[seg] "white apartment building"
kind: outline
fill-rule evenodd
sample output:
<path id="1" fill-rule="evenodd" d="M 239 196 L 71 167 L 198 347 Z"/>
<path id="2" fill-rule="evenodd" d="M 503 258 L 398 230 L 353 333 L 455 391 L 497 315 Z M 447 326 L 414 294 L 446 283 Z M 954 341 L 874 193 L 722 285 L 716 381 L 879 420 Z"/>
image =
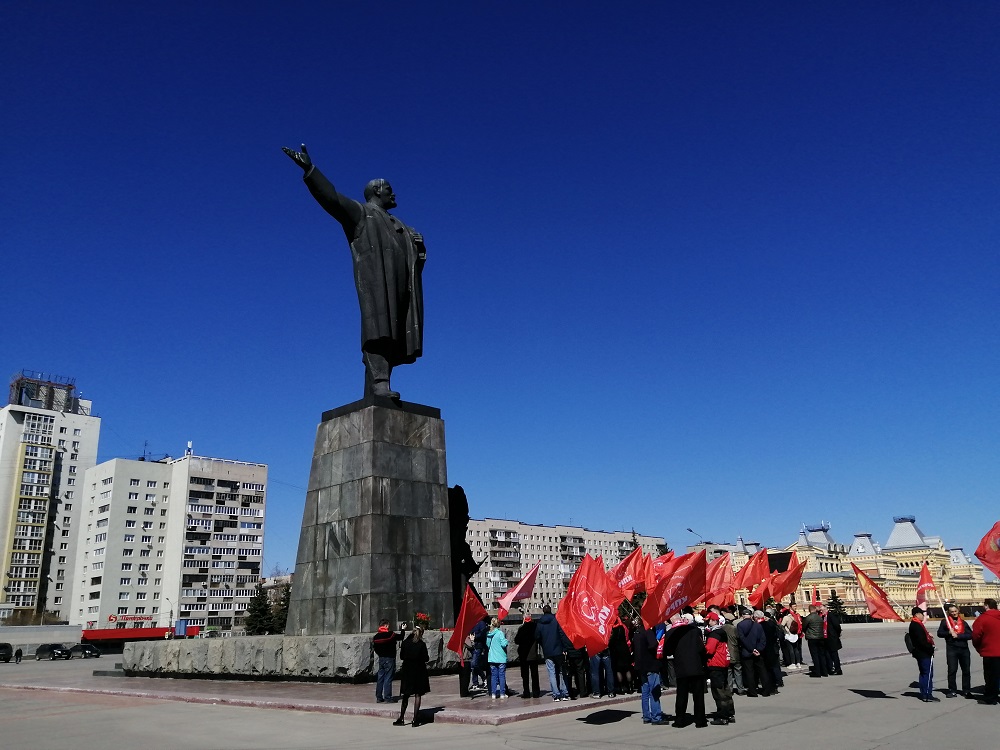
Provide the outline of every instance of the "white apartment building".
<path id="1" fill-rule="evenodd" d="M 154 461 L 115 459 L 98 465 L 85 474 L 86 501 L 76 568 L 79 596 L 71 621 L 87 628 L 170 627 L 177 619 L 226 635 L 242 632 L 243 616 L 261 575 L 266 498 L 267 465 L 191 455 L 190 448 L 183 458 Z"/>
<path id="2" fill-rule="evenodd" d="M 0 579 L 3 583 L 0 599 L 0 621 L 19 611 L 31 615 L 47 611 L 59 619 L 68 620 L 75 595 L 73 566 L 76 556 L 84 473 L 96 463 L 101 419 L 91 414 L 91 402 L 78 397 L 74 379 L 23 371 L 12 377 L 7 405 L 0 408 Z"/>
<path id="3" fill-rule="evenodd" d="M 607 569 L 621 561 L 638 545 L 647 553 L 658 556 L 666 545 L 664 538 L 621 532 L 592 531 L 581 527 L 531 525 L 515 521 L 494 519 L 474 520 L 469 521 L 466 538 L 477 561 L 483 561 L 483 565 L 471 581 L 488 607 L 494 607 L 498 598 L 508 591 L 537 563 L 541 563 L 532 598 L 523 603 L 525 611 L 536 612 L 547 603 L 556 612 L 560 600 L 565 594 L 570 580 L 587 553 L 595 558 L 601 555 Z"/>

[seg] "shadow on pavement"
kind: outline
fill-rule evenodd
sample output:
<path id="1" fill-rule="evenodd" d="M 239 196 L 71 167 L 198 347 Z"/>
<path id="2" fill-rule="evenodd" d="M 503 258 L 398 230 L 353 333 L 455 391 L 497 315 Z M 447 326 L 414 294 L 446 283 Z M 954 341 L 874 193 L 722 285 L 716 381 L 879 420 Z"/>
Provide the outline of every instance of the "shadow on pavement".
<path id="1" fill-rule="evenodd" d="M 579 717 L 575 720 L 592 725 L 605 725 L 619 722 L 634 715 L 639 712 L 633 711 L 606 709 L 592 713 L 585 717 Z"/>
<path id="2" fill-rule="evenodd" d="M 890 696 L 883 691 L 877 690 L 851 689 L 849 691 L 865 698 L 881 698 L 896 699 L 896 696 Z"/>

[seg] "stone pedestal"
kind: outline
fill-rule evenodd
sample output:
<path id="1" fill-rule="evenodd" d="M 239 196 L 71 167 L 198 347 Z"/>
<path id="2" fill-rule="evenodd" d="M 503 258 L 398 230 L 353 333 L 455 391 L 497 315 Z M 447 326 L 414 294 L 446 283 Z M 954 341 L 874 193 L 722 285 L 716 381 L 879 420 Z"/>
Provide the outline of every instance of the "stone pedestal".
<path id="1" fill-rule="evenodd" d="M 309 636 L 374 632 L 383 617 L 395 626 L 402 621 L 411 621 L 416 611 L 429 613 L 433 628 L 453 625 L 450 549 L 444 427 L 438 409 L 376 397 L 371 397 L 325 413 L 318 428 L 302 524 L 286 634 Z"/>

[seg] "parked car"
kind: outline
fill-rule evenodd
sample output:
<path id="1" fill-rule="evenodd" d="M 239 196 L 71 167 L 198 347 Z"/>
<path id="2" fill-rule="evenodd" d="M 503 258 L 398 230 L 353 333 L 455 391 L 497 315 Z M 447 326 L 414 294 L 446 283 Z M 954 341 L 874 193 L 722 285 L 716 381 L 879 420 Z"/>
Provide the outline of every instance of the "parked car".
<path id="1" fill-rule="evenodd" d="M 13 657 L 13 646 L 9 643 L 0 643 L 0 660 L 6 663 L 10 661 Z"/>
<path id="2" fill-rule="evenodd" d="M 98 658 L 101 656 L 101 652 L 94 646 L 90 644 L 81 644 L 83 643 L 74 645 L 70 649 L 70 654 L 69 658 L 77 657 L 86 659 L 87 658 Z"/>
<path id="3" fill-rule="evenodd" d="M 62 644 L 56 643 L 50 644 L 43 644 L 37 647 L 35 654 L 35 660 L 47 659 L 51 660 L 60 659 L 66 660 L 71 658 L 71 653 L 69 648 Z"/>

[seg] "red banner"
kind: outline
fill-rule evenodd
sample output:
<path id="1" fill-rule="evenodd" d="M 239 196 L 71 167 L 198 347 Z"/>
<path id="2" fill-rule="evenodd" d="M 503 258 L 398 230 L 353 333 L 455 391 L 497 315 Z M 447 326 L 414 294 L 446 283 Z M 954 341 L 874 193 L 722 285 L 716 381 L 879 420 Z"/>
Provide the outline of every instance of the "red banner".
<path id="1" fill-rule="evenodd" d="M 648 595 L 641 609 L 642 620 L 648 628 L 665 621 L 684 607 L 696 601 L 704 593 L 707 564 L 706 551 L 703 549 L 697 552 L 690 553 L 676 559 L 676 565 L 670 575 L 662 579 Z"/>
<path id="2" fill-rule="evenodd" d="M 657 584 L 664 576 L 669 576 L 676 566 L 676 561 L 673 550 L 651 561 L 654 580 Z"/>
<path id="3" fill-rule="evenodd" d="M 885 620 L 903 621 L 893 608 L 886 593 L 878 586 L 862 571 L 853 563 L 851 565 L 866 601 L 870 615 Z"/>
<path id="4" fill-rule="evenodd" d="M 455 627 L 447 644 L 447 648 L 460 655 L 460 661 L 464 665 L 463 643 L 466 637 L 471 633 L 474 626 L 486 616 L 487 612 L 477 597 L 471 586 L 467 585 L 460 610 L 456 622 Z"/>
<path id="5" fill-rule="evenodd" d="M 928 605 L 928 601 L 927 596 L 929 591 L 936 590 L 936 587 L 931 576 L 927 562 L 925 561 L 922 566 L 916 593 L 916 605 L 926 613 Z"/>
<path id="6" fill-rule="evenodd" d="M 589 654 L 596 654 L 608 647 L 613 623 L 617 615 L 618 606 L 624 601 L 625 595 L 614 580 L 605 572 L 603 562 L 592 558 L 588 553 L 571 579 L 566 595 L 560 602 L 556 617 L 566 634 L 577 648 L 586 647 Z"/>
<path id="7" fill-rule="evenodd" d="M 1000 578 L 1000 521 L 998 521 L 983 538 L 975 551 L 975 555 L 985 567 Z"/>

